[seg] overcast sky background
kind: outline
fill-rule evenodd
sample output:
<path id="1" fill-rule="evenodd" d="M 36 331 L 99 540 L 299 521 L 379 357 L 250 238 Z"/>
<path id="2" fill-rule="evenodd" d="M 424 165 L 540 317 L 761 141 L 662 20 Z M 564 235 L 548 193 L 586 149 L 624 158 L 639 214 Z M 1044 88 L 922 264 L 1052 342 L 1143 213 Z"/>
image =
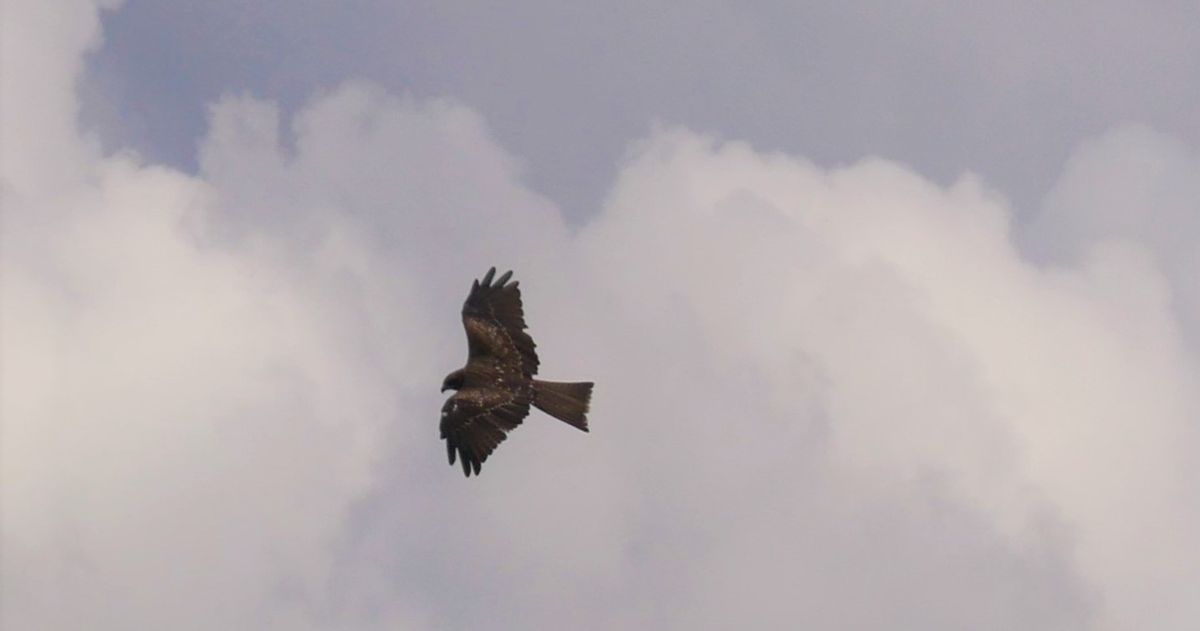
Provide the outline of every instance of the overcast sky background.
<path id="1" fill-rule="evenodd" d="M 449 629 L 494 628 L 1195 629 L 1200 622 L 1200 222 L 1200 5 L 1194 2 L 982 3 L 513 3 L 488 9 L 472 3 L 8 0 L 0 13 L 0 180 L 3 214 L 0 284 L 0 627 L 18 629 Z M 597 381 L 588 436 L 534 413 L 471 481 L 446 465 L 436 428 L 440 379 L 466 355 L 458 311 L 469 282 L 492 265 L 517 270 L 546 378 Z"/>

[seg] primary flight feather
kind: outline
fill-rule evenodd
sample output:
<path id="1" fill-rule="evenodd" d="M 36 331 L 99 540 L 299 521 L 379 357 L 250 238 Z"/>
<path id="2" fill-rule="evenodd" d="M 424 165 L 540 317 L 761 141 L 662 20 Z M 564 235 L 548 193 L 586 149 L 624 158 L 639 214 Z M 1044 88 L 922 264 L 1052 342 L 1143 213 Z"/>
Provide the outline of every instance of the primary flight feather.
<path id="1" fill-rule="evenodd" d="M 445 440 L 450 464 L 460 459 L 465 475 L 479 474 L 482 464 L 510 431 L 520 425 L 532 406 L 583 431 L 588 431 L 587 413 L 593 386 L 592 382 L 553 382 L 534 379 L 540 365 L 535 344 L 527 332 L 518 281 L 511 281 L 511 270 L 496 279 L 494 266 L 482 279 L 474 282 L 462 309 L 462 318 L 468 341 L 468 359 L 465 366 L 447 375 L 442 384 L 442 391 L 456 390 L 443 406 L 440 425 L 441 437 Z"/>

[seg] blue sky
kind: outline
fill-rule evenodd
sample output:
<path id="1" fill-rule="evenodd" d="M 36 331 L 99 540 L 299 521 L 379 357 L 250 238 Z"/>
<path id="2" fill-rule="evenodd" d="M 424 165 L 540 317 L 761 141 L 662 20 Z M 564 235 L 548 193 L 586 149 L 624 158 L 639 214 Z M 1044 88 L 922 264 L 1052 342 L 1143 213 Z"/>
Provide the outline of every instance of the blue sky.
<path id="1" fill-rule="evenodd" d="M 121 2 L 13 0 L 4 7 L 1 60 L 0 425 L 0 626 L 7 628 L 337 629 L 612 628 L 1067 629 L 1196 629 L 1200 510 L 1200 20 L 1195 3 L 693 3 L 521 3 Z M 534 412 L 469 481 L 447 465 L 437 431 L 441 379 L 466 355 L 458 310 L 471 281 L 491 266 L 515 270 L 546 378 L 597 382 L 587 436 Z"/>
<path id="2" fill-rule="evenodd" d="M 1200 100 L 1200 30 L 1193 3 L 993 3 L 909 2 L 798 3 L 791 2 L 609 3 L 522 2 L 487 5 L 470 2 L 249 2 L 221 0 L 200 5 L 184 2 L 134 2 L 104 17 L 107 44 L 89 59 L 86 84 L 99 95 L 84 112 L 84 121 L 96 121 L 111 143 L 135 147 L 156 160 L 192 169 L 207 105 L 228 92 L 242 92 L 279 102 L 289 112 L 349 78 L 361 78 L 418 98 L 452 97 L 481 113 L 499 142 L 526 163 L 526 180 L 577 219 L 596 212 L 627 146 L 658 122 L 749 141 L 762 151 L 787 151 L 827 165 L 845 164 L 870 154 L 897 160 L 944 184 L 968 171 L 979 173 L 1016 203 L 1018 212 L 1033 213 L 1076 144 L 1120 124 L 1142 123 L 1195 145 L 1200 135 L 1194 104 Z"/>

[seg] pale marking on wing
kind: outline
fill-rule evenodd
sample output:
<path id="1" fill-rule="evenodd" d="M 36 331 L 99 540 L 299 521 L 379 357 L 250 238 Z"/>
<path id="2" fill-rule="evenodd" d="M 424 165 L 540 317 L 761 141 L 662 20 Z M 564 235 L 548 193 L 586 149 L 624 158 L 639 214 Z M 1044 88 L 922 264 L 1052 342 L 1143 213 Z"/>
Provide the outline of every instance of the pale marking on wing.
<path id="1" fill-rule="evenodd" d="M 490 407 L 483 409 L 478 413 L 464 419 L 461 429 L 467 428 L 478 419 L 483 416 L 490 416 L 495 410 L 508 405 L 516 401 L 515 391 L 510 391 L 508 398 Z M 501 429 L 502 433 L 507 434 L 507 431 L 497 425 L 498 428 Z M 458 405 L 455 402 L 454 406 Z"/>
<path id="2" fill-rule="evenodd" d="M 495 312 L 493 303 L 489 299 L 486 304 L 493 323 L 499 326 L 501 331 L 507 339 L 511 349 L 514 353 L 516 357 L 516 364 L 519 371 L 524 375 L 522 354 L 520 351 L 508 330 L 507 326 L 500 322 Z"/>

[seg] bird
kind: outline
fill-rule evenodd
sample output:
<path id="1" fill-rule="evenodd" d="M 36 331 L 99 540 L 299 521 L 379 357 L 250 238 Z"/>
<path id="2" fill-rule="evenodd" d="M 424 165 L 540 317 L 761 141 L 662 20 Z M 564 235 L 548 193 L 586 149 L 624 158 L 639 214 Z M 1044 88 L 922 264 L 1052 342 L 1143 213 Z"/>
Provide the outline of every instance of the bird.
<path id="1" fill-rule="evenodd" d="M 441 391 L 454 390 L 441 409 L 440 434 L 445 441 L 450 465 L 458 458 L 466 476 L 479 475 L 483 463 L 510 432 L 521 424 L 532 406 L 584 432 L 589 432 L 587 416 L 594 382 L 558 382 L 535 379 L 539 366 L 536 344 L 527 332 L 518 280 L 510 282 L 512 270 L 495 279 L 496 268 L 492 266 L 483 277 L 474 281 L 462 308 L 462 319 L 468 342 L 468 357 L 465 366 L 450 373 L 443 380 Z"/>

